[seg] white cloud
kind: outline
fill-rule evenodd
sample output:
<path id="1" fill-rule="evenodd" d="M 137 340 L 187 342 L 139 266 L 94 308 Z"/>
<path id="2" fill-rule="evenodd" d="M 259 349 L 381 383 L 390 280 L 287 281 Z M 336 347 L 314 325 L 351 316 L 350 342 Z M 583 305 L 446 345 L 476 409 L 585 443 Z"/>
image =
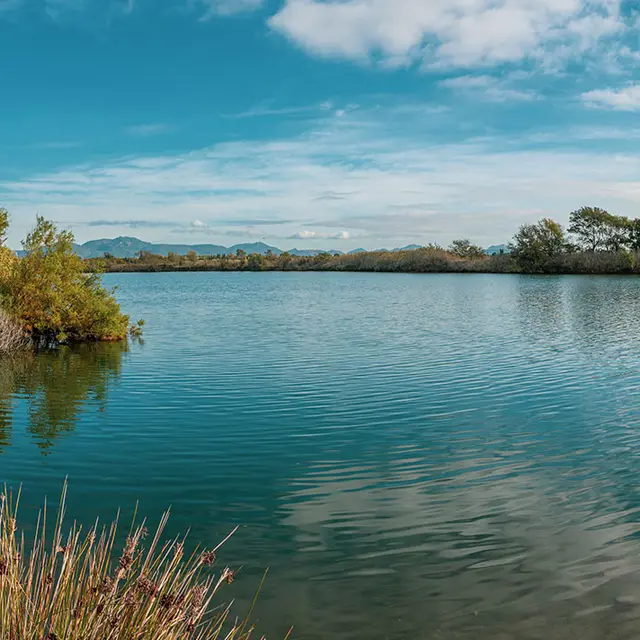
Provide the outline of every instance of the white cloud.
<path id="1" fill-rule="evenodd" d="M 612 89 L 596 90 L 590 91 L 582 94 L 582 100 L 588 105 L 601 108 L 606 108 L 623 111 L 636 111 L 640 110 L 640 83 L 616 90 Z"/>
<path id="2" fill-rule="evenodd" d="M 506 81 L 501 81 L 493 76 L 483 75 L 475 76 L 466 75 L 446 79 L 440 82 L 440 86 L 456 91 L 471 92 L 489 101 L 498 102 L 506 102 L 529 101 L 537 99 L 537 94 L 530 90 L 525 90 L 517 89 L 511 86 Z"/>
<path id="3" fill-rule="evenodd" d="M 282 8 L 270 21 L 271 27 L 311 53 L 317 55 L 361 61 L 380 59 L 387 65 L 396 66 L 418 63 L 428 66 L 449 66 L 460 67 L 491 66 L 533 59 L 549 64 L 549 56 L 576 57 L 596 48 L 602 39 L 618 36 L 627 26 L 620 10 L 621 0 L 316 0 L 287 0 Z"/>
<path id="4" fill-rule="evenodd" d="M 308 230 L 304 230 L 288 236 L 288 239 L 297 239 L 301 240 L 320 239 L 347 240 L 351 237 L 348 231 L 342 231 L 335 233 L 324 233 Z"/>
<path id="5" fill-rule="evenodd" d="M 166 228 L 148 225 L 143 239 L 162 241 L 204 235 L 243 241 L 249 232 L 276 245 L 295 234 L 312 246 L 325 247 L 328 239 L 353 241 L 366 247 L 436 242 L 446 244 L 462 234 L 481 244 L 492 244 L 510 239 L 519 224 L 547 215 L 566 223 L 568 213 L 582 204 L 593 204 L 628 216 L 640 216 L 640 153 L 615 130 L 550 131 L 536 141 L 530 136 L 520 140 L 510 134 L 451 143 L 438 142 L 426 131 L 424 107 L 356 111 L 344 119 L 327 112 L 324 121 L 313 120 L 315 129 L 297 137 L 225 143 L 183 154 L 152 157 L 136 157 L 66 168 L 0 183 L 0 199 L 13 213 L 12 245 L 16 246 L 37 212 L 74 227 L 81 242 L 94 237 L 88 221 L 115 219 L 143 221 L 184 220 L 183 226 L 169 234 Z M 449 114 L 427 118 L 434 131 L 441 129 Z M 127 235 L 127 229 L 111 228 L 112 235 Z"/>
<path id="6" fill-rule="evenodd" d="M 298 232 L 288 237 L 291 239 L 310 239 L 315 238 L 317 237 L 317 233 L 313 231 L 308 231 L 304 231 Z"/>

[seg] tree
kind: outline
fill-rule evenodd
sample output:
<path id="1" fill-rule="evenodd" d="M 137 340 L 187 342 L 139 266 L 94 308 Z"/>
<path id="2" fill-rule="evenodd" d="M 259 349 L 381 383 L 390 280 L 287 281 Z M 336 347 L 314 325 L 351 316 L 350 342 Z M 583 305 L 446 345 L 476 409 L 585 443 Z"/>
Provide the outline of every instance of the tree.
<path id="1" fill-rule="evenodd" d="M 559 255 L 568 249 L 563 229 L 558 223 L 549 218 L 544 218 L 537 223 L 522 225 L 516 233 L 510 246 L 511 253 L 520 267 L 526 270 L 538 271 L 542 269 L 549 259 Z"/>
<path id="2" fill-rule="evenodd" d="M 616 251 L 628 243 L 629 233 L 629 219 L 611 214 L 605 210 L 597 207 L 582 207 L 570 214 L 570 225 L 567 231 L 577 237 L 578 245 L 584 250 L 595 252 L 602 250 Z"/>
<path id="3" fill-rule="evenodd" d="M 6 242 L 7 237 L 7 233 L 9 226 L 9 214 L 7 209 L 0 207 L 0 247 L 3 247 Z"/>
<path id="4" fill-rule="evenodd" d="M 73 234 L 68 231 L 58 231 L 54 224 L 39 216 L 35 227 L 23 243 L 24 255 L 16 264 L 3 288 L 9 312 L 21 322 L 27 331 L 36 341 L 47 344 L 78 341 L 121 340 L 126 337 L 129 327 L 129 318 L 122 313 L 111 291 L 106 290 L 102 285 L 100 275 L 96 273 L 87 274 L 84 262 L 73 250 Z"/>
<path id="5" fill-rule="evenodd" d="M 0 302 L 3 295 L 3 291 L 6 287 L 7 282 L 17 261 L 15 253 L 5 246 L 7 232 L 9 225 L 9 212 L 0 206 Z"/>
<path id="6" fill-rule="evenodd" d="M 634 251 L 640 251 L 640 219 L 628 220 L 627 229 L 628 234 L 627 239 L 629 248 Z"/>
<path id="7" fill-rule="evenodd" d="M 486 257 L 485 251 L 480 246 L 472 244 L 468 239 L 459 239 L 452 242 L 448 249 L 449 253 L 461 258 L 470 259 L 481 259 Z"/>

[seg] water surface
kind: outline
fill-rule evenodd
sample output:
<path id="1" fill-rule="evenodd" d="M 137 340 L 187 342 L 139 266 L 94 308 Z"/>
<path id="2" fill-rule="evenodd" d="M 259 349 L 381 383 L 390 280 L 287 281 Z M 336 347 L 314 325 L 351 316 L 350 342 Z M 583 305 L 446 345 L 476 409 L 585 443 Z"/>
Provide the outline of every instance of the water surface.
<path id="1" fill-rule="evenodd" d="M 91 346 L 0 364 L 0 482 L 23 483 L 27 510 L 47 494 L 55 497 L 66 474 L 70 483 L 70 515 L 84 521 L 112 517 L 120 505 L 127 514 L 139 498 L 141 511 L 153 517 L 172 504 L 171 533 L 191 528 L 193 540 L 214 543 L 236 525 L 242 527 L 225 549 L 224 560 L 244 569 L 234 589 L 241 610 L 266 566 L 272 568 L 257 611 L 260 629 L 277 638 L 293 623 L 298 638 L 633 638 L 640 632 L 640 408 L 640 279 L 625 277 L 288 273 L 192 273 L 109 275 L 128 314 L 148 320 L 143 344 Z"/>

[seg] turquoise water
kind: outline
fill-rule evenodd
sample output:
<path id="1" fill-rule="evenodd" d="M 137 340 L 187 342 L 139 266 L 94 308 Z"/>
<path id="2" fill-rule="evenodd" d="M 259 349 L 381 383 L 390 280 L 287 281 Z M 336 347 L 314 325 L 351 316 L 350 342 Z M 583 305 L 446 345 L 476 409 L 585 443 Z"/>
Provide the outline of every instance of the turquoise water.
<path id="1" fill-rule="evenodd" d="M 171 533 L 191 529 L 191 539 L 212 544 L 238 524 L 241 528 L 222 553 L 224 560 L 243 569 L 231 593 L 241 614 L 267 565 L 271 570 L 257 612 L 260 630 L 277 639 L 293 624 L 298 638 L 633 638 L 640 632 L 640 279 L 611 277 L 551 277 L 298 273 L 191 273 L 107 276 L 130 315 L 148 320 L 143 344 L 101 345 L 0 364 L 0 481 L 24 485 L 25 511 L 35 508 L 44 495 L 56 496 L 66 474 L 70 484 L 70 515 L 88 523 L 97 515 L 111 519 L 119 506 L 128 515 L 139 498 L 141 512 L 153 518 L 172 505 Z"/>

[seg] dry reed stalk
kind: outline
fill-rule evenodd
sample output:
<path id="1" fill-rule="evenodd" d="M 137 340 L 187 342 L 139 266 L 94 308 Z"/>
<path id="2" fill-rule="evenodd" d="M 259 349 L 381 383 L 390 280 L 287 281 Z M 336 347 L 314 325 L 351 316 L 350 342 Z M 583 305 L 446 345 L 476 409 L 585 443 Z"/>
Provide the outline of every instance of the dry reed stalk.
<path id="1" fill-rule="evenodd" d="M 0 355 L 7 355 L 26 348 L 28 341 L 21 326 L 0 309 Z"/>
<path id="2" fill-rule="evenodd" d="M 229 606 L 213 607 L 214 598 L 235 574 L 227 567 L 214 573 L 210 566 L 220 545 L 211 551 L 196 551 L 184 557 L 184 538 L 161 542 L 169 512 L 163 516 L 153 537 L 147 543 L 145 523 L 132 527 L 122 551 L 116 552 L 118 519 L 107 527 L 96 524 L 85 533 L 75 522 L 68 531 L 63 531 L 67 487 L 65 483 L 51 539 L 46 503 L 38 518 L 32 542 L 27 546 L 24 533 L 18 533 L 16 521 L 21 493 L 15 495 L 5 488 L 0 498 L 0 640 L 249 640 L 254 629 L 245 621 L 231 620 Z"/>

